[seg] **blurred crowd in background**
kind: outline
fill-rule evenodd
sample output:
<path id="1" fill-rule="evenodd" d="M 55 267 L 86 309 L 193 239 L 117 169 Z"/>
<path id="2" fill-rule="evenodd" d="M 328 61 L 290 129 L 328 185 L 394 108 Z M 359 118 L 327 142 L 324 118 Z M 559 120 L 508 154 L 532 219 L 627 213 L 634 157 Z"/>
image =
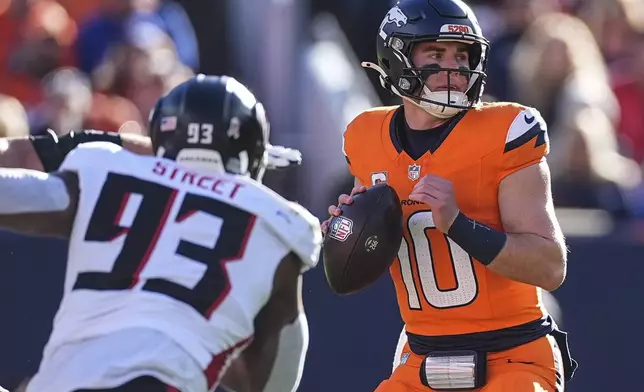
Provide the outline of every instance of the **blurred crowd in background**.
<path id="1" fill-rule="evenodd" d="M 104 129 L 125 132 L 145 133 L 147 114 L 161 94 L 192 75 L 199 65 L 198 46 L 197 39 L 189 19 L 182 7 L 176 3 L 153 0 L 87 0 L 83 1 L 63 0 L 1 0 L 0 5 L 0 91 L 3 95 L 0 101 L 0 131 L 5 135 L 40 134 L 51 128 L 59 133 L 86 128 Z"/>
<path id="2" fill-rule="evenodd" d="M 549 160 L 553 172 L 555 203 L 561 207 L 578 207 L 605 210 L 615 218 L 644 217 L 644 188 L 641 183 L 644 160 L 644 2 L 640 0 L 474 0 L 469 2 L 478 15 L 484 32 L 492 44 L 485 101 L 508 100 L 536 107 L 548 122 L 552 148 Z M 145 134 L 148 114 L 156 99 L 174 86 L 200 71 L 199 42 L 189 16 L 178 2 L 164 0 L 0 0 L 0 136 L 42 134 L 48 127 L 59 133 L 88 128 Z M 334 14 L 358 60 L 374 60 L 376 27 L 392 2 L 388 0 L 311 0 L 309 10 L 311 17 L 323 12 Z M 397 104 L 396 98 L 378 88 L 379 99 L 386 104 Z M 233 36 L 227 45 L 235 46 Z"/>
<path id="3" fill-rule="evenodd" d="M 549 126 L 551 152 L 548 158 L 552 172 L 555 204 L 560 207 L 575 207 L 605 210 L 615 218 L 644 217 L 644 194 L 642 186 L 642 171 L 644 161 L 644 0 L 472 0 L 467 2 L 473 7 L 485 35 L 491 42 L 488 76 L 484 101 L 513 101 L 538 108 Z M 382 13 L 369 13 L 377 1 L 324 0 L 318 2 L 318 6 L 337 15 L 360 59 L 373 59 L 374 25 L 381 20 Z M 378 90 L 384 103 L 396 105 L 396 100 L 383 90 Z M 355 15 L 373 17 L 369 23 L 357 23 Z M 392 2 L 382 0 L 384 9 Z M 354 8 L 351 12 L 341 12 L 347 7 Z"/>

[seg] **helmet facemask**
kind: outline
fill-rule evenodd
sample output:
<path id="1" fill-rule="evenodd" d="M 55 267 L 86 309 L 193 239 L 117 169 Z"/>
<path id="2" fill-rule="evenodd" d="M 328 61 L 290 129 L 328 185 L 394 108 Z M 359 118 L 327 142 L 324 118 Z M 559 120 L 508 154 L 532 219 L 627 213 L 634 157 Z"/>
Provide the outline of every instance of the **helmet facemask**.
<path id="1" fill-rule="evenodd" d="M 392 51 L 399 61 L 404 64 L 400 71 L 397 84 L 392 83 L 391 88 L 392 92 L 409 101 L 436 117 L 443 118 L 450 118 L 463 110 L 468 109 L 477 103 L 482 93 L 485 77 L 484 68 L 485 54 L 487 46 L 478 42 L 444 39 L 427 39 L 411 41 L 408 45 L 407 54 L 396 48 L 405 46 L 399 38 L 394 37 L 390 40 Z M 444 68 L 437 64 L 429 64 L 421 66 L 415 66 L 409 58 L 415 43 L 421 42 L 461 42 L 468 45 L 469 67 L 451 68 Z M 427 81 L 431 76 L 441 72 L 447 72 L 447 90 L 433 91 L 429 88 Z M 465 91 L 459 91 L 452 87 L 452 78 L 459 74 L 465 76 L 469 82 Z"/>

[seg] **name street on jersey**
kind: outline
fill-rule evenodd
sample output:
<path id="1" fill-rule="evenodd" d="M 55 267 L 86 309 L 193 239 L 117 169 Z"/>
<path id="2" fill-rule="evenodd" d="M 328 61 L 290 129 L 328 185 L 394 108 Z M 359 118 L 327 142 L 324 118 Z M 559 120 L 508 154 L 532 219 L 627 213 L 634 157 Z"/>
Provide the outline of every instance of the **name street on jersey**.
<path id="1" fill-rule="evenodd" d="M 197 188 L 210 191 L 218 195 L 227 197 L 233 199 L 243 184 L 224 179 L 218 178 L 216 176 L 199 174 L 179 167 L 168 162 L 158 161 L 152 171 L 155 174 L 183 184 L 188 184 Z"/>

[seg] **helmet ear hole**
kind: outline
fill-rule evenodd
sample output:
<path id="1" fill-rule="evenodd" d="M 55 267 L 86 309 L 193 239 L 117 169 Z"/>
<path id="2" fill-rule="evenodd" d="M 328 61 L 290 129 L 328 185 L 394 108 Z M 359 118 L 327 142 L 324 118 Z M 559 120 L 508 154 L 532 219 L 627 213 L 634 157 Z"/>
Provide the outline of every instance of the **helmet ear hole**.
<path id="1" fill-rule="evenodd" d="M 148 118 L 148 131 L 152 144 L 153 149 L 155 154 L 159 146 L 159 142 L 157 132 L 151 132 L 151 130 L 158 126 L 158 122 L 160 121 L 160 110 L 163 101 L 163 97 L 157 101 L 155 105 L 150 111 Z"/>
<path id="2" fill-rule="evenodd" d="M 467 48 L 468 56 L 469 54 L 469 59 L 470 69 L 476 69 L 479 64 L 481 60 L 482 53 L 482 49 L 480 45 L 473 44 L 469 44 Z"/>
<path id="3" fill-rule="evenodd" d="M 383 66 L 388 70 L 390 69 L 390 63 L 388 59 L 384 58 L 382 58 L 381 61 Z"/>

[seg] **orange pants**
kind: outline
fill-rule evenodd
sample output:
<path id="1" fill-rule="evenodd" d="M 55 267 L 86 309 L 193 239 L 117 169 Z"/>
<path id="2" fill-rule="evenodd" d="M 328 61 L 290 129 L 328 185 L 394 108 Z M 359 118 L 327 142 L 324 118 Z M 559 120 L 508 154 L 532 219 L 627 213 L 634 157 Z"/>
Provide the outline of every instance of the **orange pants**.
<path id="1" fill-rule="evenodd" d="M 552 337 L 546 336 L 524 345 L 505 351 L 488 354 L 487 382 L 485 386 L 475 391 L 487 392 L 563 392 L 563 372 L 560 352 Z M 402 352 L 402 360 L 400 365 L 395 369 L 391 377 L 380 384 L 374 392 L 430 392 L 434 390 L 422 385 L 420 378 L 420 365 L 424 358 L 411 352 L 407 343 Z M 408 355 L 407 360 L 403 359 Z"/>

